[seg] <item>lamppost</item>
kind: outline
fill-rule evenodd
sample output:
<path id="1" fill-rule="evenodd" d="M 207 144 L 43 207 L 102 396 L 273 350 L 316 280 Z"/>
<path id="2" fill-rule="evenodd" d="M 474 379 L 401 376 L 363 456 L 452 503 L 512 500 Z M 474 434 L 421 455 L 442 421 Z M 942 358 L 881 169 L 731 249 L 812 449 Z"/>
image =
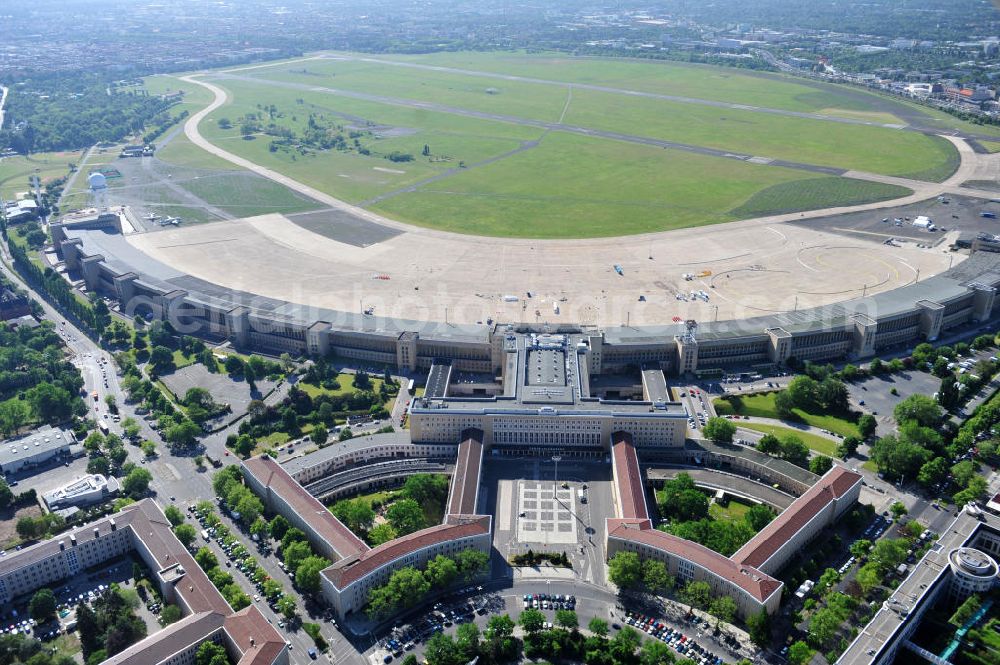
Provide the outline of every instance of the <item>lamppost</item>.
<path id="1" fill-rule="evenodd" d="M 558 479 L 558 464 L 561 459 L 561 455 L 553 455 L 551 458 L 555 465 L 553 497 L 554 501 L 557 501 Z"/>

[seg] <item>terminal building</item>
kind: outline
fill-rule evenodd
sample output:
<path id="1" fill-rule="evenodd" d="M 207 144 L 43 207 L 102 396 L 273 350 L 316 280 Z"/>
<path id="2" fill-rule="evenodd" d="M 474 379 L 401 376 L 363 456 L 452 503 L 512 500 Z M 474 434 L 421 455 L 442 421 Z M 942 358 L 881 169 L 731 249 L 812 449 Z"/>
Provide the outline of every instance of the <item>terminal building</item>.
<path id="1" fill-rule="evenodd" d="M 387 318 L 369 314 L 314 308 L 225 288 L 179 272 L 134 248 L 121 234 L 122 223 L 114 212 L 97 216 L 64 219 L 51 225 L 53 244 L 68 277 L 88 290 L 118 300 L 122 313 L 170 320 L 176 327 L 214 341 L 230 341 L 238 348 L 315 356 L 332 354 L 350 361 L 389 364 L 404 372 L 427 372 L 437 363 L 450 363 L 455 371 L 501 375 L 507 365 L 509 325 L 464 325 Z M 702 322 L 696 326 L 683 322 L 657 326 L 600 328 L 570 324 L 551 326 L 517 325 L 515 332 L 565 335 L 571 338 L 570 353 L 581 341 L 587 345 L 585 368 L 590 377 L 612 374 L 630 366 L 654 367 L 671 375 L 710 374 L 734 368 L 774 368 L 793 361 L 862 360 L 885 351 L 934 340 L 954 327 L 993 319 L 996 287 L 1000 286 L 1000 253 L 976 250 L 968 259 L 942 273 L 894 290 L 823 306 L 737 320 Z M 486 435 L 492 444 L 491 414 L 483 414 Z"/>
<path id="2" fill-rule="evenodd" d="M 452 382 L 453 364 L 445 362 L 432 364 L 424 396 L 414 400 L 410 410 L 411 438 L 422 443 L 439 443 L 457 441 L 465 429 L 474 428 L 483 431 L 483 442 L 493 454 L 546 455 L 555 450 L 593 456 L 605 456 L 613 430 L 628 430 L 638 446 L 683 447 L 686 433 L 687 415 L 681 405 L 670 401 L 662 371 L 657 368 L 641 373 L 645 392 L 641 400 L 602 398 L 592 394 L 588 357 L 589 345 L 583 336 L 567 334 L 517 334 L 511 329 L 504 335 L 501 381 L 494 383 L 472 379 L 471 388 Z"/>

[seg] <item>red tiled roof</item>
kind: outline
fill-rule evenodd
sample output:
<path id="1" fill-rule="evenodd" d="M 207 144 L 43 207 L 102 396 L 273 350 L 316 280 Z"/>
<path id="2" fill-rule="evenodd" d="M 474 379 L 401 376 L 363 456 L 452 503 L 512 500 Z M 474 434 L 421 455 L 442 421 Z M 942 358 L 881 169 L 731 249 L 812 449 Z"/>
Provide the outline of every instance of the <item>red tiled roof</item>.
<path id="1" fill-rule="evenodd" d="M 620 502 L 621 517 L 627 519 L 649 519 L 644 489 L 636 452 L 632 442 L 632 436 L 626 432 L 617 432 L 613 436 L 613 442 L 612 451 L 614 462 L 616 485 Z"/>
<path id="2" fill-rule="evenodd" d="M 491 516 L 449 516 L 446 523 L 418 531 L 388 542 L 350 558 L 342 559 L 321 572 L 339 589 L 343 589 L 359 579 L 383 566 L 420 549 L 439 543 L 482 534 L 489 534 Z"/>
<path id="3" fill-rule="evenodd" d="M 341 558 L 348 558 L 370 550 L 366 544 L 326 509 L 324 505 L 314 497 L 288 474 L 277 462 L 268 456 L 260 456 L 243 461 L 243 467 L 272 492 L 283 499 Z"/>
<path id="4" fill-rule="evenodd" d="M 237 665 L 271 665 L 285 647 L 285 640 L 267 621 L 257 607 L 250 606 L 227 617 L 224 624 L 224 629 L 232 642 L 242 654 Z"/>
<path id="5" fill-rule="evenodd" d="M 757 567 L 762 566 L 787 542 L 812 519 L 834 500 L 844 495 L 861 480 L 862 476 L 838 465 L 836 465 L 815 484 L 733 555 L 733 560 L 746 565 Z"/>
<path id="6" fill-rule="evenodd" d="M 615 537 L 623 540 L 641 543 L 697 565 L 717 576 L 738 586 L 762 604 L 776 591 L 783 587 L 781 582 L 752 567 L 740 564 L 700 544 L 652 528 L 648 520 L 635 524 L 628 524 L 626 520 L 618 521 L 617 525 L 612 526 L 613 519 L 608 521 L 609 537 Z"/>
<path id="7" fill-rule="evenodd" d="M 452 478 L 447 514 L 452 515 L 470 515 L 475 513 L 478 490 L 483 447 L 483 431 L 476 429 L 470 429 L 463 432 L 463 441 L 459 444 L 457 457 Z"/>

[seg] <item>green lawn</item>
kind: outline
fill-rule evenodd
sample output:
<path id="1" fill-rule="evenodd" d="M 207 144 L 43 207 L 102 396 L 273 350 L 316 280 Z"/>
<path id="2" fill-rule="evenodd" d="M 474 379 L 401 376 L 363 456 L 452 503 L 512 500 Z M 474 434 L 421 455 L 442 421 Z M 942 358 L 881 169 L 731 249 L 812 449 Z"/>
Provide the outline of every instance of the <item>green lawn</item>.
<path id="1" fill-rule="evenodd" d="M 637 97 L 620 93 L 573 89 L 571 100 L 564 85 L 407 68 L 380 63 L 319 60 L 279 64 L 242 73 L 255 80 L 219 79 L 213 82 L 229 91 L 230 101 L 201 122 L 201 133 L 218 146 L 348 202 L 361 204 L 400 221 L 460 233 L 529 238 L 607 237 L 719 223 L 747 217 L 891 199 L 908 194 L 904 188 L 653 147 L 447 113 L 348 98 L 319 89 L 284 89 L 268 82 L 287 81 L 322 88 L 371 93 L 538 120 L 555 121 L 565 112 L 566 123 L 780 159 L 933 179 L 947 178 L 957 163 L 957 153 L 946 140 L 911 132 Z M 789 78 L 710 67 L 641 62 L 493 53 L 384 57 L 581 83 L 842 115 L 884 113 L 889 102 L 872 96 L 881 106 L 866 105 L 864 93 L 806 85 Z M 308 209 L 308 204 L 277 185 L 243 187 L 239 170 L 228 169 L 221 174 L 184 182 L 193 192 L 239 216 Z M 239 117 L 271 108 L 265 120 L 302 134 L 311 118 L 360 133 L 363 150 L 271 150 L 272 137 L 260 134 L 247 141 L 239 134 Z M 174 164 L 215 168 L 220 164 L 179 136 L 161 150 L 161 158 Z M 171 77 L 151 77 L 146 84 L 154 92 L 193 87 Z M 193 107 L 210 99 L 208 92 L 192 90 L 184 100 Z M 411 162 L 394 162 L 385 157 L 395 151 L 415 156 Z M 218 126 L 223 117 L 231 121 L 230 130 Z"/>
<path id="2" fill-rule="evenodd" d="M 713 399 L 713 405 L 720 416 L 736 414 L 754 417 L 780 419 L 775 409 L 774 403 L 776 392 L 770 392 L 751 395 L 739 396 L 733 401 L 721 399 Z M 843 416 L 827 414 L 816 414 L 808 413 L 800 409 L 794 409 L 793 412 L 800 421 L 811 426 L 830 431 L 843 436 L 860 436 L 855 422 Z"/>
<path id="3" fill-rule="evenodd" d="M 619 58 L 570 57 L 560 54 L 528 54 L 520 52 L 439 52 L 428 54 L 412 55 L 396 54 L 375 56 L 384 61 L 416 62 L 425 64 L 530 77 L 554 81 L 591 84 L 640 91 L 808 112 L 827 112 L 831 110 L 868 111 L 870 106 L 859 101 L 855 90 L 846 91 L 836 86 L 813 87 L 794 77 L 707 65 Z M 302 65 L 311 70 L 315 64 Z"/>
<path id="4" fill-rule="evenodd" d="M 979 142 L 988 152 L 993 153 L 1000 152 L 1000 142 L 992 141 L 980 140 Z"/>
<path id="5" fill-rule="evenodd" d="M 709 507 L 709 514 L 711 518 L 715 520 L 731 522 L 743 519 L 743 518 L 749 510 L 752 504 L 732 498 L 728 501 L 727 506 L 722 506 L 717 503 L 712 503 Z"/>
<path id="6" fill-rule="evenodd" d="M 296 384 L 298 388 L 313 398 L 323 395 L 339 396 L 349 394 L 360 390 L 355 387 L 355 375 L 351 373 L 338 374 L 337 381 L 340 388 L 333 390 L 303 382 Z M 383 379 L 369 375 L 371 383 L 370 391 L 376 393 L 380 391 Z"/>
<path id="7" fill-rule="evenodd" d="M 570 134 L 551 133 L 535 148 L 383 201 L 374 206 L 374 210 L 408 222 L 456 232 L 496 236 L 559 238 L 615 236 L 720 223 L 740 218 L 733 212 L 768 188 L 780 185 L 791 187 L 810 180 L 797 171 Z"/>
<path id="8" fill-rule="evenodd" d="M 156 152 L 157 158 L 165 162 L 182 167 L 240 172 L 244 170 L 235 165 L 204 150 L 193 144 L 182 132 L 174 137 L 162 148 Z"/>
<path id="9" fill-rule="evenodd" d="M 246 217 L 278 212 L 285 214 L 319 209 L 320 204 L 278 183 L 247 172 L 209 174 L 184 182 L 180 185 L 208 203 L 238 217 Z"/>
<path id="10" fill-rule="evenodd" d="M 821 436 L 787 427 L 751 422 L 741 421 L 738 427 L 775 435 L 780 439 L 793 435 L 797 437 L 808 447 L 815 452 L 832 457 L 836 457 L 837 442 Z"/>
<path id="11" fill-rule="evenodd" d="M 731 211 L 736 217 L 745 218 L 774 214 L 817 209 L 833 206 L 855 205 L 904 197 L 913 193 L 910 189 L 899 186 L 861 180 L 831 176 L 801 180 L 777 184 L 760 191 L 739 207 Z"/>
<path id="12" fill-rule="evenodd" d="M 7 157 L 0 159 L 0 195 L 5 199 L 13 199 L 17 193 L 30 191 L 28 176 L 38 173 L 43 185 L 50 180 L 69 175 L 69 163 L 79 164 L 82 159 L 83 152 L 55 152 L 51 153 L 39 153 L 28 156 L 19 156 Z"/>
<path id="13" fill-rule="evenodd" d="M 631 98 L 624 103 L 620 95 L 586 90 L 575 92 L 564 122 L 589 128 L 628 133 L 757 156 L 892 175 L 913 175 L 915 163 L 922 165 L 920 170 L 935 174 L 944 170 L 957 151 L 946 140 L 917 133 L 871 126 L 851 125 L 807 118 L 788 117 L 737 109 L 725 109 L 642 98 Z"/>

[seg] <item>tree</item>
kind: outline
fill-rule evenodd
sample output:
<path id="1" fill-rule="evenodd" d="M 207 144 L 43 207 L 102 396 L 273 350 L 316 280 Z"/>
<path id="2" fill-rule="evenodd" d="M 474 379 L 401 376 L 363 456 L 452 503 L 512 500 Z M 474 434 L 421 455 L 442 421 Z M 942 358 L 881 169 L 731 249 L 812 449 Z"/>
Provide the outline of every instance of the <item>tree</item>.
<path id="1" fill-rule="evenodd" d="M 210 640 L 202 643 L 198 648 L 196 652 L 195 665 L 228 665 L 229 661 L 226 651 L 224 647 Z"/>
<path id="2" fill-rule="evenodd" d="M 851 544 L 849 551 L 856 559 L 859 559 L 868 553 L 872 546 L 871 541 L 866 539 L 860 539 Z"/>
<path id="3" fill-rule="evenodd" d="M 762 647 L 768 645 L 771 640 L 770 618 L 765 609 L 758 612 L 747 617 L 747 625 L 750 637 L 754 644 Z"/>
<path id="4" fill-rule="evenodd" d="M 981 598 L 977 595 L 972 595 L 967 598 L 956 610 L 948 621 L 951 624 L 957 627 L 961 627 L 972 618 L 973 615 L 978 611 L 981 606 Z"/>
<path id="5" fill-rule="evenodd" d="M 926 427 L 935 427 L 941 419 L 942 413 L 940 405 L 927 395 L 913 394 L 902 401 L 894 408 L 894 416 L 898 424 L 913 420 Z"/>
<path id="6" fill-rule="evenodd" d="M 675 661 L 673 654 L 668 646 L 659 640 L 652 639 L 644 641 L 640 653 L 640 665 L 666 665 Z"/>
<path id="7" fill-rule="evenodd" d="M 861 442 L 859 438 L 855 436 L 847 436 L 839 443 L 836 451 L 838 457 L 845 460 L 856 453 Z"/>
<path id="8" fill-rule="evenodd" d="M 683 588 L 681 592 L 682 599 L 689 604 L 700 609 L 704 609 L 708 607 L 711 599 L 711 587 L 707 582 L 699 581 L 689 581 Z"/>
<path id="9" fill-rule="evenodd" d="M 397 533 L 391 524 L 385 523 L 381 523 L 372 527 L 368 534 L 368 540 L 373 547 L 392 541 L 397 537 Z"/>
<path id="10" fill-rule="evenodd" d="M 961 487 L 967 487 L 972 477 L 977 473 L 976 464 L 970 460 L 964 460 L 951 467 L 951 473 L 956 484 Z"/>
<path id="11" fill-rule="evenodd" d="M 312 550 L 308 543 L 304 541 L 295 541 L 282 549 L 283 562 L 291 573 L 297 573 L 299 565 L 307 559 L 312 556 Z"/>
<path id="12" fill-rule="evenodd" d="M 457 644 L 451 636 L 441 633 L 437 633 L 427 642 L 424 653 L 427 661 L 436 665 L 463 665 L 463 659 Z"/>
<path id="13" fill-rule="evenodd" d="M 438 555 L 427 562 L 425 569 L 425 574 L 432 587 L 439 589 L 447 588 L 459 577 L 459 571 L 457 563 L 452 558 L 442 555 Z"/>
<path id="14" fill-rule="evenodd" d="M 411 499 L 402 499 L 392 503 L 386 511 L 385 515 L 387 520 L 400 536 L 415 532 L 425 527 L 425 519 L 423 511 L 419 504 Z"/>
<path id="15" fill-rule="evenodd" d="M 454 556 L 464 580 L 468 581 L 480 574 L 488 570 L 490 558 L 488 554 L 479 550 L 470 548 L 461 550 Z"/>
<path id="16" fill-rule="evenodd" d="M 164 514 L 172 526 L 176 526 L 184 522 L 185 519 L 183 514 L 175 505 L 168 505 L 164 510 Z"/>
<path id="17" fill-rule="evenodd" d="M 368 502 L 361 500 L 343 500 L 336 503 L 332 508 L 333 515 L 352 531 L 356 533 L 364 534 L 371 528 L 375 518 L 375 514 Z"/>
<path id="18" fill-rule="evenodd" d="M 149 484 L 152 479 L 151 473 L 147 469 L 139 467 L 131 470 L 126 476 L 122 482 L 122 488 L 125 494 L 134 498 L 142 496 L 148 489 Z"/>
<path id="19" fill-rule="evenodd" d="M 776 393 L 774 398 L 775 412 L 780 418 L 787 419 L 794 417 L 795 403 L 790 393 L 786 390 Z"/>
<path id="20" fill-rule="evenodd" d="M 758 532 L 774 519 L 775 515 L 772 509 L 765 505 L 761 504 L 753 504 L 748 510 L 744 517 L 744 519 L 755 532 Z"/>
<path id="21" fill-rule="evenodd" d="M 405 497 L 413 500 L 422 505 L 432 502 L 442 500 L 447 497 L 449 489 L 448 477 L 441 474 L 415 474 L 407 477 L 402 489 L 402 493 Z"/>
<path id="22" fill-rule="evenodd" d="M 277 604 L 278 610 L 285 618 L 290 620 L 296 616 L 297 608 L 294 599 L 287 595 L 283 595 L 278 599 Z"/>
<path id="23" fill-rule="evenodd" d="M 14 500 L 14 494 L 5 479 L 0 476 L 0 510 L 3 510 L 9 507 Z"/>
<path id="24" fill-rule="evenodd" d="M 207 547 L 201 547 L 197 552 L 195 556 L 195 560 L 203 570 L 210 570 L 218 567 L 218 560 L 214 553 Z"/>
<path id="25" fill-rule="evenodd" d="M 183 614 L 179 606 L 168 603 L 163 608 L 160 615 L 160 619 L 161 625 L 165 626 L 174 623 L 182 618 Z"/>
<path id="26" fill-rule="evenodd" d="M 875 433 L 877 426 L 877 421 L 872 414 L 864 413 L 858 419 L 857 425 L 860 434 L 863 439 L 866 439 L 870 437 Z"/>
<path id="27" fill-rule="evenodd" d="M 809 470 L 814 474 L 822 476 L 832 468 L 833 464 L 832 459 L 824 455 L 816 455 L 809 461 Z"/>
<path id="28" fill-rule="evenodd" d="M 73 414 L 73 396 L 65 389 L 47 382 L 42 382 L 30 389 L 26 394 L 27 400 L 36 418 L 43 421 L 55 424 L 66 420 Z"/>
<path id="29" fill-rule="evenodd" d="M 146 458 L 153 458 L 156 454 L 156 445 L 153 441 L 145 440 L 140 446 L 141 449 Z"/>
<path id="30" fill-rule="evenodd" d="M 193 525 L 187 524 L 180 524 L 174 528 L 174 532 L 179 541 L 186 547 L 189 547 L 194 541 L 196 537 L 196 531 Z"/>
<path id="31" fill-rule="evenodd" d="M 708 419 L 703 429 L 704 435 L 717 444 L 731 444 L 736 431 L 736 427 L 734 423 L 728 419 L 717 417 L 713 417 Z"/>
<path id="32" fill-rule="evenodd" d="M 642 579 L 644 587 L 652 593 L 661 595 L 667 592 L 673 585 L 674 581 L 668 572 L 666 566 L 663 562 L 653 559 L 648 559 L 642 563 Z"/>
<path id="33" fill-rule="evenodd" d="M 532 608 L 526 608 L 519 616 L 518 622 L 526 633 L 534 633 L 542 630 L 546 621 L 545 615 L 539 610 Z"/>
<path id="34" fill-rule="evenodd" d="M 906 506 L 901 502 L 897 500 L 891 505 L 890 509 L 897 520 L 899 518 L 908 513 Z"/>
<path id="35" fill-rule="evenodd" d="M 34 593 L 29 604 L 29 613 L 31 617 L 39 623 L 43 623 L 55 617 L 57 603 L 53 592 L 48 588 L 43 587 Z"/>
<path id="36" fill-rule="evenodd" d="M 567 629 L 577 629 L 579 625 L 578 616 L 574 610 L 560 609 L 555 611 L 555 624 Z"/>
<path id="37" fill-rule="evenodd" d="M 493 615 L 488 622 L 484 635 L 486 642 L 486 654 L 492 662 L 499 662 L 512 659 L 515 654 L 516 646 L 513 636 L 515 624 L 507 614 L 502 615 Z"/>
<path id="38" fill-rule="evenodd" d="M 807 467 L 809 454 L 809 449 L 798 436 L 790 434 L 781 441 L 781 458 L 803 468 Z"/>
<path id="39" fill-rule="evenodd" d="M 281 541 L 291 526 L 287 519 L 280 514 L 271 519 L 269 526 L 269 530 L 272 537 Z"/>
<path id="40" fill-rule="evenodd" d="M 627 589 L 636 586 L 642 578 L 642 565 L 637 553 L 621 551 L 615 554 L 608 562 L 608 577 L 611 582 L 621 589 Z"/>
<path id="41" fill-rule="evenodd" d="M 878 466 L 881 473 L 888 479 L 896 479 L 906 476 L 913 478 L 930 456 L 930 452 L 912 444 L 893 435 L 887 435 L 877 440 L 871 447 L 871 456 Z"/>
<path id="42" fill-rule="evenodd" d="M 474 623 L 470 622 L 460 624 L 456 630 L 456 645 L 461 655 L 463 664 L 469 662 L 478 655 L 480 647 L 480 632 L 478 626 Z"/>
<path id="43" fill-rule="evenodd" d="M 789 646 L 788 657 L 788 662 L 792 665 L 805 665 L 812 657 L 812 650 L 804 641 L 798 641 Z"/>
<path id="44" fill-rule="evenodd" d="M 732 623 L 738 613 L 738 608 L 734 600 L 728 596 L 720 596 L 713 599 L 709 606 L 709 613 L 727 623 Z"/>
<path id="45" fill-rule="evenodd" d="M 331 564 L 324 558 L 316 556 L 310 556 L 303 560 L 299 565 L 295 572 L 295 580 L 298 587 L 310 594 L 315 594 L 319 592 L 320 588 L 320 572 Z"/>
<path id="46" fill-rule="evenodd" d="M 781 443 L 777 436 L 767 433 L 762 436 L 759 440 L 756 447 L 760 452 L 771 455 L 775 455 L 779 454 L 781 447 Z"/>
<path id="47" fill-rule="evenodd" d="M 938 403 L 946 410 L 950 410 L 956 407 L 960 403 L 961 395 L 955 375 L 949 372 L 942 380 L 937 396 Z"/>
<path id="48" fill-rule="evenodd" d="M 324 445 L 328 439 L 328 432 L 327 427 L 323 424 L 318 424 L 314 426 L 311 434 L 311 438 L 314 443 L 320 446 Z"/>
<path id="49" fill-rule="evenodd" d="M 150 352 L 149 363 L 157 374 L 162 374 L 174 369 L 174 365 L 173 352 L 168 348 L 164 346 L 154 346 Z"/>
<path id="50" fill-rule="evenodd" d="M 192 446 L 196 441 L 198 436 L 201 432 L 200 428 L 190 420 L 185 419 L 166 429 L 164 433 L 165 438 L 167 442 L 171 447 L 180 448 L 186 448 Z"/>
<path id="51" fill-rule="evenodd" d="M 130 440 L 137 438 L 140 432 L 140 426 L 134 418 L 128 417 L 123 420 L 121 424 L 122 426 L 124 435 Z"/>
<path id="52" fill-rule="evenodd" d="M 808 376 L 804 376 L 800 375 L 793 378 L 789 383 L 785 391 L 789 396 L 795 408 L 808 412 L 815 410 L 820 403 L 819 392 L 819 383 L 814 379 Z"/>
<path id="53" fill-rule="evenodd" d="M 608 622 L 598 617 L 593 617 L 588 624 L 588 630 L 595 635 L 602 637 L 606 636 L 608 632 Z"/>

